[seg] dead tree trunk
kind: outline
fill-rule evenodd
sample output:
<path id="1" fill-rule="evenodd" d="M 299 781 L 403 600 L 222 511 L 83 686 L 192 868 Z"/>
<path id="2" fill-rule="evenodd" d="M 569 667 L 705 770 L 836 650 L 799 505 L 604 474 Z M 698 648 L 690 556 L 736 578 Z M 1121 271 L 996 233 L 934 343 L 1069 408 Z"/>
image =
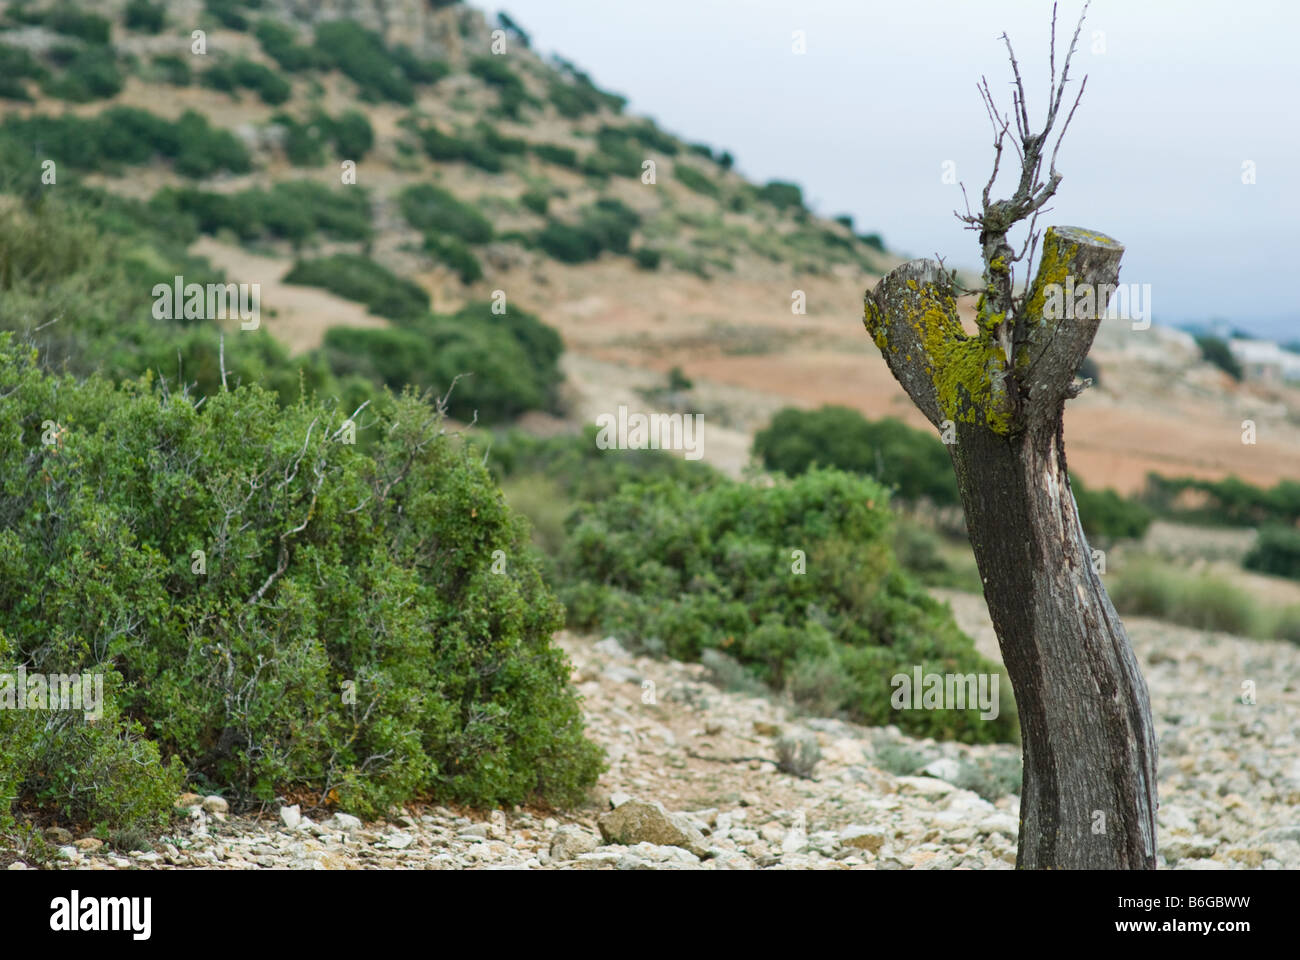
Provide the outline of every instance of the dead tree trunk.
<path id="1" fill-rule="evenodd" d="M 1063 403 L 1080 391 L 1074 375 L 1087 354 L 1117 278 L 1122 246 L 1102 233 L 1070 227 L 1048 228 L 1035 281 L 1019 296 L 1013 296 L 1008 228 L 1041 208 L 1061 177 L 1052 168 L 1047 184 L 1037 182 L 1042 154 L 1068 74 L 1069 57 L 1057 86 L 1045 130 L 1031 135 L 1017 78 L 1016 118 L 1023 163 L 1021 187 L 1011 199 L 990 204 L 985 187 L 983 213 L 962 218 L 979 229 L 986 267 L 975 336 L 965 335 L 956 313 L 954 282 L 939 262 L 914 260 L 890 272 L 865 298 L 865 324 L 895 376 L 921 411 L 950 441 L 950 451 L 986 599 L 1019 707 L 1024 759 L 1018 868 L 1150 869 L 1155 867 L 1156 749 L 1147 690 L 1123 626 L 1093 565 L 1069 483 L 1063 443 Z M 1009 122 L 998 117 L 988 97 L 999 157 Z"/>

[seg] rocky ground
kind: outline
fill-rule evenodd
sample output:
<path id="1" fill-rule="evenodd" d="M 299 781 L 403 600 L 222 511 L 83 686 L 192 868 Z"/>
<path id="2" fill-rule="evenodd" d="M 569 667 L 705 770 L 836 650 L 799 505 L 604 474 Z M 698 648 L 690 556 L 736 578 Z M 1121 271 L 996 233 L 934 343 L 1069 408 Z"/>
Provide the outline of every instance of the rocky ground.
<path id="1" fill-rule="evenodd" d="M 342 812 L 316 823 L 293 806 L 256 817 L 231 816 L 221 797 L 183 796 L 180 823 L 151 850 L 119 853 L 53 828 L 48 838 L 61 848 L 56 865 L 67 869 L 286 868 L 335 869 L 1009 869 L 1014 866 L 1019 802 L 1014 792 L 1018 750 L 1007 745 L 973 746 L 908 739 L 895 728 L 868 728 L 833 720 L 799 717 L 768 697 L 723 688 L 707 667 L 631 657 L 616 641 L 560 635 L 586 706 L 591 736 L 607 748 L 611 764 L 587 808 L 563 811 L 409 808 L 386 823 L 364 823 Z M 1129 626 L 1151 690 L 1160 743 L 1160 865 L 1183 869 L 1300 868 L 1300 740 L 1300 648 L 1193 631 L 1135 618 Z M 953 596 L 957 618 L 987 652 L 993 636 L 980 602 Z M 1253 684 L 1254 704 L 1242 703 L 1244 684 Z"/>

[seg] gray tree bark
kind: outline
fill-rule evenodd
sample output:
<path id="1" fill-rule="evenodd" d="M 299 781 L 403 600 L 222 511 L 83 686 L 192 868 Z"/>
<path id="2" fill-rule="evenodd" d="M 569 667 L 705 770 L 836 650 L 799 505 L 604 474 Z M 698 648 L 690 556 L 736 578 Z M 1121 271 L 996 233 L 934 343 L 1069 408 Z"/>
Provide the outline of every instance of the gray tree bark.
<path id="1" fill-rule="evenodd" d="M 1095 569 L 1070 487 L 1063 441 L 1063 403 L 1078 393 L 1075 374 L 1093 339 L 1107 300 L 1070 318 L 1059 317 L 1053 287 L 1072 279 L 1076 292 L 1116 282 L 1122 246 L 1106 235 L 1071 227 L 1048 228 L 1037 275 L 1011 321 L 1011 285 L 1002 281 L 1003 237 L 984 238 L 989 266 L 976 336 L 964 334 L 955 310 L 955 289 L 939 262 L 914 260 L 890 272 L 865 298 L 865 323 L 896 378 L 932 424 L 957 438 L 949 447 L 986 599 L 1019 708 L 1024 758 L 1018 868 L 1152 869 L 1156 863 L 1156 748 L 1147 689 L 1123 626 Z"/>

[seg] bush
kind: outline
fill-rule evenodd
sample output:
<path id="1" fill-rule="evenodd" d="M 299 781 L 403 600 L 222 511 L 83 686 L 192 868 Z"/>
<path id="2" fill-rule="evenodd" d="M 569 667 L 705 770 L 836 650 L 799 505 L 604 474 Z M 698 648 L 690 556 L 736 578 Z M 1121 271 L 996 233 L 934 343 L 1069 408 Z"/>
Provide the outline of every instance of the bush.
<path id="1" fill-rule="evenodd" d="M 521 204 L 527 209 L 540 216 L 545 216 L 549 205 L 549 194 L 540 190 L 531 190 L 524 193 L 520 198 Z"/>
<path id="2" fill-rule="evenodd" d="M 189 63 L 181 57 L 170 55 L 156 56 L 152 61 L 152 65 L 161 82 L 177 86 L 189 86 L 192 81 L 192 73 Z"/>
<path id="3" fill-rule="evenodd" d="M 80 10 L 69 3 L 61 3 L 44 14 L 42 23 L 49 29 L 61 34 L 75 37 L 90 45 L 108 45 L 111 37 L 111 22 L 100 15 Z"/>
<path id="4" fill-rule="evenodd" d="M 446 189 L 429 184 L 415 184 L 404 189 L 397 200 L 403 216 L 412 227 L 418 230 L 446 234 L 472 244 L 485 243 L 493 238 L 494 232 L 491 222 L 473 206 L 460 201 Z"/>
<path id="5" fill-rule="evenodd" d="M 451 389 L 448 411 L 466 422 L 476 416 L 481 424 L 508 420 L 530 409 L 552 409 L 561 377 L 558 361 L 563 348 L 558 334 L 524 311 L 512 307 L 508 315 L 493 315 L 489 303 L 471 303 L 454 315 L 424 317 L 400 330 L 366 330 L 335 328 L 327 332 L 324 345 L 329 365 L 337 376 L 359 375 L 397 389 L 407 384 L 444 394 Z"/>
<path id="6" fill-rule="evenodd" d="M 797 184 L 774 180 L 769 182 L 756 191 L 759 198 L 783 210 L 788 208 L 803 209 L 803 201 L 801 188 Z"/>
<path id="7" fill-rule="evenodd" d="M 328 134 L 334 145 L 338 158 L 359 161 L 374 147 L 374 131 L 365 115 L 357 111 L 350 110 L 343 113 L 329 123 Z"/>
<path id="8" fill-rule="evenodd" d="M 1211 575 L 1190 576 L 1150 563 L 1139 563 L 1125 567 L 1109 586 L 1109 594 L 1119 613 L 1157 618 L 1197 629 L 1223 631 L 1245 636 L 1258 636 L 1261 626 L 1259 608 L 1250 595 L 1226 582 Z"/>
<path id="9" fill-rule="evenodd" d="M 576 151 L 566 147 L 550 144 L 534 144 L 531 149 L 537 157 L 547 163 L 571 169 L 576 169 L 580 166 Z"/>
<path id="10" fill-rule="evenodd" d="M 357 84 L 364 99 L 387 100 L 403 104 L 413 104 L 415 96 L 411 80 L 400 68 L 395 70 L 391 56 L 379 35 L 350 20 L 332 20 L 317 24 L 315 31 L 315 46 L 322 61 L 340 70 Z"/>
<path id="11" fill-rule="evenodd" d="M 651 271 L 659 269 L 662 257 L 661 251 L 652 248 L 642 247 L 635 251 L 634 256 L 638 267 L 642 269 Z"/>
<path id="12" fill-rule="evenodd" d="M 341 253 L 313 260 L 300 261 L 283 277 L 284 282 L 321 287 L 339 296 L 364 303 L 372 313 L 397 320 L 413 320 L 428 312 L 430 303 L 429 296 L 418 284 L 397 276 L 379 264 L 362 255 Z"/>
<path id="13" fill-rule="evenodd" d="M 1281 480 L 1272 488 L 1262 488 L 1248 483 L 1233 475 L 1215 482 L 1190 477 L 1168 478 L 1153 473 L 1148 475 L 1143 499 L 1157 514 L 1216 525 L 1247 526 L 1295 526 L 1300 520 L 1300 483 L 1290 480 Z M 1204 503 L 1193 506 L 1181 506 L 1177 501 L 1185 493 L 1199 494 Z"/>
<path id="14" fill-rule="evenodd" d="M 756 433 L 752 451 L 768 469 L 795 476 L 817 465 L 866 474 L 895 489 L 902 500 L 913 501 L 925 498 L 942 507 L 960 503 L 950 458 L 942 442 L 927 431 L 914 429 L 891 417 L 871 422 L 855 410 L 838 406 L 825 406 L 812 412 L 787 407 L 776 414 L 768 427 Z"/>
<path id="15" fill-rule="evenodd" d="M 677 179 L 690 189 L 703 195 L 715 198 L 720 195 L 720 188 L 712 179 L 694 168 L 678 162 L 674 167 L 674 174 Z"/>
<path id="16" fill-rule="evenodd" d="M 482 278 L 482 267 L 476 255 L 464 242 L 453 236 L 440 236 L 431 233 L 425 235 L 424 248 L 434 259 L 456 270 L 461 282 L 467 285 L 475 283 Z"/>
<path id="17" fill-rule="evenodd" d="M 167 215 L 193 218 L 197 231 L 214 234 L 224 229 L 232 230 L 243 240 L 263 237 L 288 240 L 298 245 L 320 232 L 333 239 L 357 241 L 368 240 L 371 236 L 369 200 L 364 191 L 356 187 L 333 189 L 312 181 L 279 181 L 266 191 L 257 188 L 236 193 L 219 194 L 188 188 L 163 188 L 150 202 L 153 208 Z"/>
<path id="18" fill-rule="evenodd" d="M 292 72 L 298 72 L 312 68 L 328 66 L 330 61 L 317 48 L 298 44 L 296 31 L 285 23 L 264 18 L 256 25 L 255 34 L 264 52 L 278 63 L 282 69 Z"/>
<path id="19" fill-rule="evenodd" d="M 223 169 L 236 173 L 247 173 L 251 168 L 251 158 L 242 143 L 228 131 L 211 127 L 204 116 L 189 110 L 173 123 L 136 107 L 112 107 L 90 118 L 67 114 L 56 117 L 34 114 L 26 118 L 11 116 L 6 119 L 0 131 L 32 150 L 37 150 L 72 169 L 92 171 L 110 171 L 118 164 L 144 164 L 159 156 L 173 160 L 177 173 L 192 177 L 204 177 Z"/>
<path id="20" fill-rule="evenodd" d="M 1137 499 L 1126 499 L 1112 489 L 1094 490 L 1087 488 L 1079 478 L 1071 476 L 1070 481 L 1084 531 L 1089 537 L 1107 540 L 1124 539 L 1142 539 L 1154 517 L 1151 511 Z"/>
<path id="21" fill-rule="evenodd" d="M 496 55 L 474 57 L 469 64 L 469 72 L 498 91 L 500 112 L 505 116 L 517 119 L 522 106 L 536 102 L 528 95 L 522 80 L 505 63 L 505 57 Z"/>
<path id="22" fill-rule="evenodd" d="M 560 564 L 572 626 L 612 633 L 633 645 L 653 641 L 675 659 L 698 660 L 705 650 L 718 649 L 737 659 L 771 687 L 818 698 L 819 705 L 867 724 L 897 723 L 914 736 L 954 737 L 977 743 L 1015 737 L 1015 713 L 1003 704 L 997 720 L 983 721 L 971 711 L 893 711 L 890 678 L 921 665 L 926 672 L 995 673 L 996 667 L 979 656 L 947 612 L 899 569 L 889 547 L 891 523 L 887 491 L 874 481 L 836 471 L 815 470 L 767 489 L 725 479 L 694 493 L 663 482 L 624 485 L 615 496 L 578 512 Z M 799 677 L 836 677 L 842 686 L 831 694 L 823 685 L 797 682 Z M 792 567 L 801 560 L 807 565 L 801 574 Z"/>
<path id="23" fill-rule="evenodd" d="M 584 738 L 581 709 L 568 684 L 568 663 L 551 641 L 563 613 L 540 579 L 523 521 L 510 512 L 480 461 L 444 432 L 438 412 L 414 396 L 373 402 L 360 429 L 375 437 L 371 452 L 336 439 L 345 411 L 305 401 L 280 410 L 273 395 L 254 387 L 213 394 L 199 407 L 175 391 L 166 399 L 144 382 L 115 389 L 105 382 L 50 378 L 31 367 L 25 351 L 1 351 L 0 474 L 7 478 L 0 555 L 0 611 L 18 661 L 60 673 L 112 662 L 122 674 L 121 715 L 137 716 L 163 756 L 174 756 L 238 801 L 268 803 L 286 792 L 302 793 L 369 817 L 420 795 L 473 805 L 577 802 L 602 769 L 599 749 Z M 104 805 L 124 802 L 95 779 L 130 758 L 110 742 L 90 769 L 61 762 L 79 796 Z M 154 812 L 177 782 L 148 776 L 148 753 L 125 785 L 144 795 L 137 807 Z M 49 417 L 64 430 L 60 446 L 41 444 L 42 422 Z M 510 558 L 504 573 L 492 572 L 496 550 Z M 192 573 L 198 548 L 206 552 L 205 573 Z M 45 571 L 40 591 L 30 589 L 31 570 Z M 0 756 L 15 750 L 6 737 Z"/>
<path id="24" fill-rule="evenodd" d="M 153 34 L 161 33 L 166 21 L 165 8 L 161 3 L 157 4 L 152 3 L 147 0 L 130 0 L 125 9 L 125 24 L 128 29 Z"/>
<path id="25" fill-rule="evenodd" d="M 120 92 L 124 84 L 124 78 L 117 65 L 115 56 L 111 47 L 89 46 L 74 50 L 56 50 L 54 55 L 64 61 L 63 71 L 47 75 L 43 86 L 48 95 L 75 102 L 85 102 L 113 97 Z"/>
<path id="26" fill-rule="evenodd" d="M 886 252 L 885 244 L 880 234 L 876 233 L 858 235 L 858 239 L 864 244 L 877 252 L 882 254 Z"/>
<path id="27" fill-rule="evenodd" d="M 287 80 L 266 66 L 244 58 L 237 58 L 214 64 L 200 75 L 201 84 L 234 95 L 240 87 L 252 90 L 267 104 L 278 105 L 288 101 L 293 89 Z"/>
<path id="28" fill-rule="evenodd" d="M 22 80 L 27 77 L 40 80 L 48 76 L 48 72 L 26 49 L 0 44 L 0 97 L 26 102 L 32 101 L 31 96 Z"/>
<path id="29" fill-rule="evenodd" d="M 1292 579 L 1300 579 L 1300 529 L 1274 526 L 1261 529 L 1255 544 L 1243 559 L 1243 566 L 1248 569 Z"/>
<path id="30" fill-rule="evenodd" d="M 1243 378 L 1243 371 L 1225 340 L 1211 336 L 1197 336 L 1196 342 L 1200 349 L 1203 360 L 1219 368 L 1233 379 L 1240 382 Z"/>
<path id="31" fill-rule="evenodd" d="M 551 102 L 562 116 L 574 119 L 606 109 L 616 113 L 621 112 L 626 102 L 625 98 L 601 90 L 593 83 L 588 75 L 562 59 L 556 58 L 555 62 L 565 76 L 553 79 L 549 84 L 548 95 Z"/>

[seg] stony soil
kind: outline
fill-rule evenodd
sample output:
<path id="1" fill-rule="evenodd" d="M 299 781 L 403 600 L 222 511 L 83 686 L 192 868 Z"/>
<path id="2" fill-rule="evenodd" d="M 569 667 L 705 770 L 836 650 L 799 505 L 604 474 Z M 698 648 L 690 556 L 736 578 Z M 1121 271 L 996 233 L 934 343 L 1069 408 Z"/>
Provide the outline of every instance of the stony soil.
<path id="1" fill-rule="evenodd" d="M 182 797 L 178 824 L 149 851 L 121 853 L 55 830 L 48 837 L 61 847 L 55 865 L 67 869 L 287 868 L 330 869 L 1010 869 L 1015 861 L 1019 798 L 977 771 L 1014 764 L 1018 751 L 1010 745 L 970 746 L 906 738 L 895 727 L 867 728 L 835 720 L 800 717 L 772 698 L 721 689 L 703 666 L 632 657 L 616 641 L 560 635 L 586 708 L 591 736 L 607 749 L 611 764 L 587 808 L 559 811 L 515 810 L 475 811 L 413 806 L 386 822 L 364 824 L 344 813 L 310 818 L 289 807 L 255 816 L 232 816 L 221 798 Z M 1202 633 L 1135 618 L 1128 624 L 1151 690 L 1160 744 L 1160 863 L 1178 869 L 1300 868 L 1300 741 L 1300 647 Z M 945 592 L 962 624 L 984 652 L 997 652 L 980 598 Z M 813 739 L 821 755 L 808 778 L 780 770 L 776 754 L 782 738 L 792 746 Z M 1254 704 L 1241 703 L 1244 683 L 1254 683 Z"/>

